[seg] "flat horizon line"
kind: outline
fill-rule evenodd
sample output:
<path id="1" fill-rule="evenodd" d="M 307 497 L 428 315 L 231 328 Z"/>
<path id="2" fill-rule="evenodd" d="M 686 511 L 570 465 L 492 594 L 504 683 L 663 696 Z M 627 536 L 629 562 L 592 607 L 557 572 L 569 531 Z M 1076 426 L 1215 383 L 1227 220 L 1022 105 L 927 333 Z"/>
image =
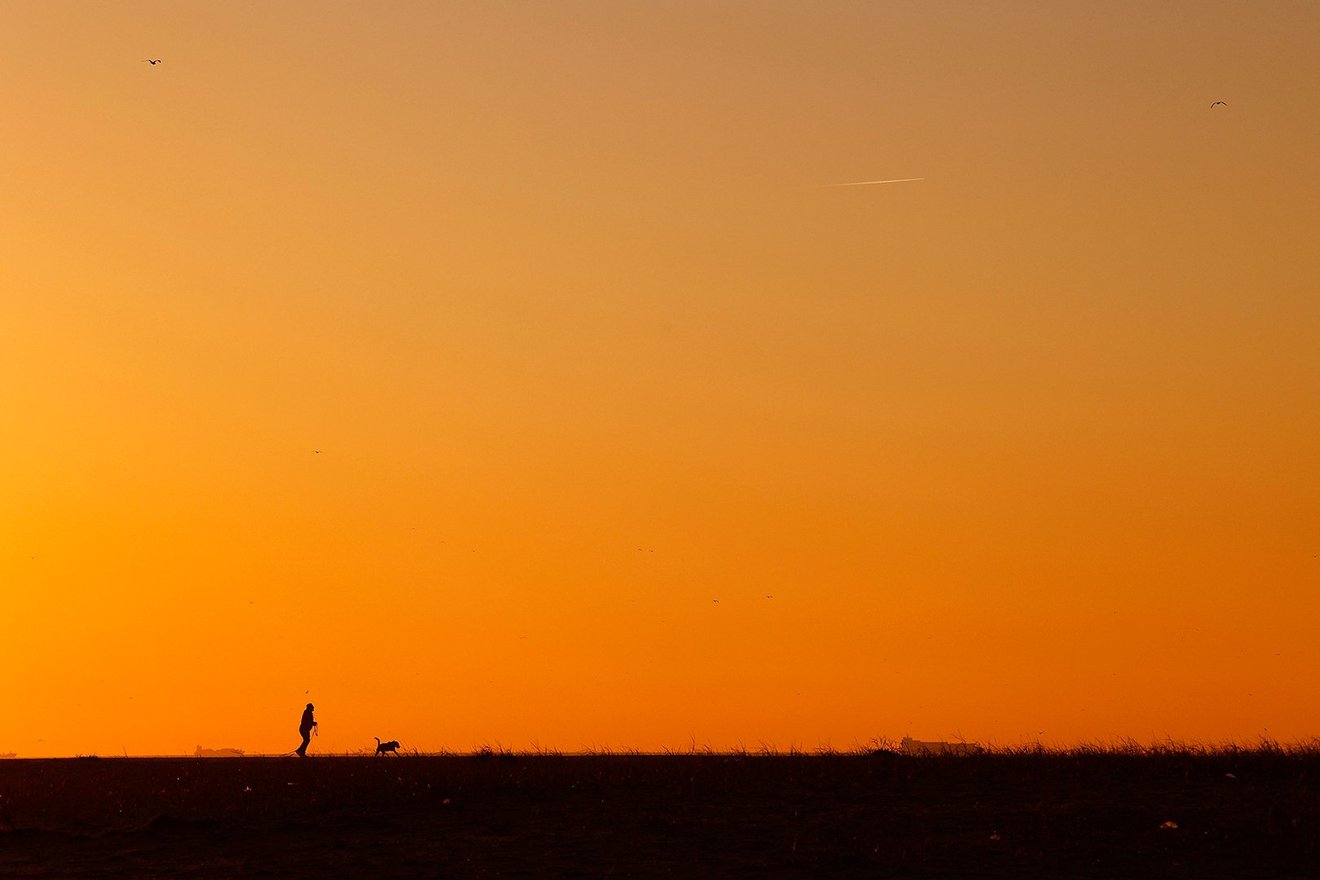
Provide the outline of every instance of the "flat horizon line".
<path id="1" fill-rule="evenodd" d="M 1086 743 L 1067 746 L 1050 746 L 1034 743 L 1018 745 L 985 745 L 966 753 L 905 753 L 895 743 L 851 749 L 780 750 L 767 748 L 718 750 L 714 749 L 646 750 L 612 749 L 568 751 L 549 750 L 477 749 L 470 751 L 403 751 L 396 755 L 377 755 L 370 751 L 312 753 L 305 758 L 330 760 L 465 759 L 605 758 L 859 758 L 880 757 L 973 759 L 980 757 L 1083 757 L 1097 755 L 1156 757 L 1171 755 L 1213 755 L 1268 753 L 1290 756 L 1311 756 L 1320 754 L 1320 738 L 1289 743 L 1265 741 L 1246 745 L 1235 743 L 1159 743 L 1148 745 L 1136 743 Z M 29 762 L 150 761 L 302 761 L 296 755 L 285 753 L 260 753 L 226 756 L 203 756 L 180 754 L 132 755 L 13 756 L 0 759 L 0 764 Z"/>

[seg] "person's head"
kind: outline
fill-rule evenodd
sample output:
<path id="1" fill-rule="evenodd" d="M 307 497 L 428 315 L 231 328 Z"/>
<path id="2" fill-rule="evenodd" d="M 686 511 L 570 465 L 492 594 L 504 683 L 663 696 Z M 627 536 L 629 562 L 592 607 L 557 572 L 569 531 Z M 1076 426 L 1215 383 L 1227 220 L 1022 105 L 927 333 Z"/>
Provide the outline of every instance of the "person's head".
<path id="1" fill-rule="evenodd" d="M 307 711 L 308 710 L 313 710 L 314 708 L 313 704 L 309 702 L 306 706 Z"/>

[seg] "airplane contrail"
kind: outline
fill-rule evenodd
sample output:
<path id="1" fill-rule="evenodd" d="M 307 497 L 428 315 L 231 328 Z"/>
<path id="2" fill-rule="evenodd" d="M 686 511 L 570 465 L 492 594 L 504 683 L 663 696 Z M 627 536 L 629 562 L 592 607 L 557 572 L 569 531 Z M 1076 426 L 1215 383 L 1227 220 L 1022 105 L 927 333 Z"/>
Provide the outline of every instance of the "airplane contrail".
<path id="1" fill-rule="evenodd" d="M 816 188 L 828 188 L 852 186 L 860 186 L 920 181 L 925 180 L 925 178 L 905 178 L 903 179 L 892 179 L 842 183 L 821 185 Z"/>

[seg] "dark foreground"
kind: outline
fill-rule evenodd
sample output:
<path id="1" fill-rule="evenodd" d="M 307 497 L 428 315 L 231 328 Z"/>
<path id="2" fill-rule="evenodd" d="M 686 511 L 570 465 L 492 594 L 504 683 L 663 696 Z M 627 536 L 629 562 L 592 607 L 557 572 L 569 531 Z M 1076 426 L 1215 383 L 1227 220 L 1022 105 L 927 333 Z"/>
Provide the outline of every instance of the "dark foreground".
<path id="1" fill-rule="evenodd" d="M 1299 878 L 1320 876 L 1320 755 L 1267 751 L 1202 754 L 1043 754 L 908 758 L 891 755 L 757 756 L 492 756 L 196 759 L 0 760 L 0 877 L 597 877 L 866 877 Z"/>

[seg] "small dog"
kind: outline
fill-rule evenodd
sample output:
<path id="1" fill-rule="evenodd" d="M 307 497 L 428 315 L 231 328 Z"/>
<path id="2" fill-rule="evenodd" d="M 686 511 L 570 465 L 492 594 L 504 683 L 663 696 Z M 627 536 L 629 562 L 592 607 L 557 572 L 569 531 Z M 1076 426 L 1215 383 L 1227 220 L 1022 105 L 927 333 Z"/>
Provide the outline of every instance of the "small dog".
<path id="1" fill-rule="evenodd" d="M 375 737 L 377 744 L 375 754 L 379 755 L 391 753 L 398 755 L 399 741 L 390 741 L 382 743 L 379 737 Z"/>

